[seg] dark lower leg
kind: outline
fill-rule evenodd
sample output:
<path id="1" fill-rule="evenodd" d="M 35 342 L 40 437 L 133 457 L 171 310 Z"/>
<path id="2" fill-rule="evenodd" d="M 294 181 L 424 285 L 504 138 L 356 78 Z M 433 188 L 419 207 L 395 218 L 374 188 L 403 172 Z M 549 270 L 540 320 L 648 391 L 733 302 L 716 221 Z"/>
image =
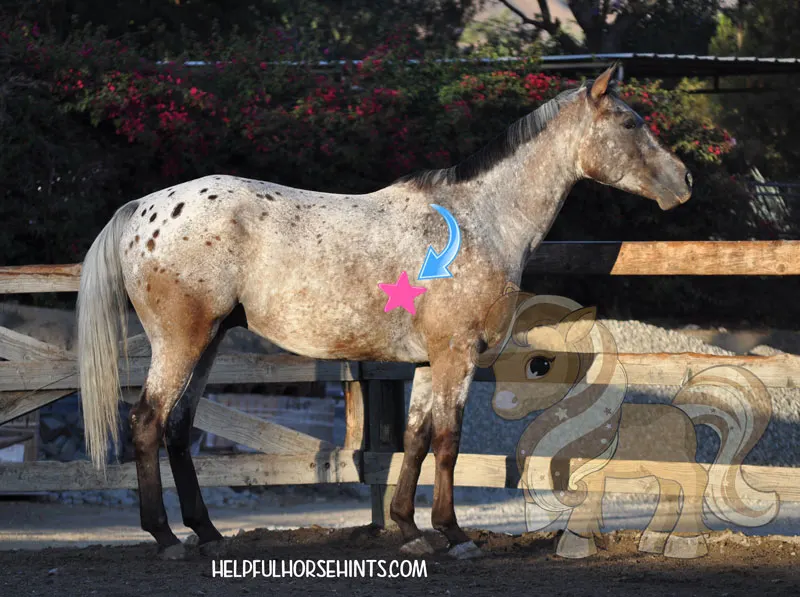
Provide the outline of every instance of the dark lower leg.
<path id="1" fill-rule="evenodd" d="M 188 393 L 183 396 L 170 415 L 167 425 L 167 446 L 169 459 L 179 498 L 184 525 L 190 528 L 197 534 L 200 544 L 223 539 L 221 535 L 212 523 L 202 497 L 199 484 L 190 451 L 193 416 L 191 398 Z"/>
<path id="2" fill-rule="evenodd" d="M 407 427 L 404 437 L 404 457 L 390 512 L 391 517 L 398 525 L 402 534 L 404 542 L 412 541 L 422 535 L 414 520 L 415 509 L 414 500 L 422 463 L 430 447 L 431 429 L 430 413 L 427 413 L 420 425 L 413 427 Z"/>
<path id="3" fill-rule="evenodd" d="M 468 537 L 458 525 L 454 509 L 453 491 L 454 487 L 454 470 L 458 454 L 460 431 L 454 429 L 438 430 L 434 431 L 433 446 L 436 462 L 434 494 L 434 500 L 432 512 L 432 523 L 435 529 L 443 533 L 447 538 L 451 546 L 469 541 Z"/>
<path id="4" fill-rule="evenodd" d="M 141 527 L 153 535 L 161 550 L 180 542 L 170 529 L 163 501 L 158 452 L 163 430 L 155 410 L 148 400 L 147 394 L 143 391 L 141 401 L 131 410 L 131 421 L 138 479 Z"/>

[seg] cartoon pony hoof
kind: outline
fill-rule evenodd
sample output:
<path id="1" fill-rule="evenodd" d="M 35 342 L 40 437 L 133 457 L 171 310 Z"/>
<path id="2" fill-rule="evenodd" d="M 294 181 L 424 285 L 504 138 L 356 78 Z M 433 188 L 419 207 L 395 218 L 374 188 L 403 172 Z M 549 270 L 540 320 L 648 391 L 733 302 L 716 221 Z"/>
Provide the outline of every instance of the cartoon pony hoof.
<path id="1" fill-rule="evenodd" d="M 642 535 L 639 543 L 638 550 L 642 552 L 657 554 L 664 554 L 665 546 L 670 536 L 670 533 L 649 530 L 645 530 Z"/>
<path id="2" fill-rule="evenodd" d="M 593 535 L 586 537 L 580 536 L 569 530 L 565 530 L 558 542 L 556 553 L 559 556 L 572 559 L 578 559 L 588 557 L 597 553 L 597 550 Z"/>
<path id="3" fill-rule="evenodd" d="M 680 536 L 672 534 L 668 539 L 665 546 L 664 553 L 665 557 L 685 559 L 691 559 L 705 556 L 708 552 L 707 544 L 704 535 L 688 536 Z"/>

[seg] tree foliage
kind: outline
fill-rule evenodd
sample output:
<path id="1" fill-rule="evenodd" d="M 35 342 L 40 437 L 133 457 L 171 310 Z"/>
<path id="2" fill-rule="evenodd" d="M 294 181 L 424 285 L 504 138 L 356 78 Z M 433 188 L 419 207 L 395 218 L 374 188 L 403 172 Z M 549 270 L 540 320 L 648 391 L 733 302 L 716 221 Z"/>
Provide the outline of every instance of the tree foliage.
<path id="1" fill-rule="evenodd" d="M 719 8 L 719 0 L 569 0 L 567 4 L 583 35 L 583 40 L 577 40 L 568 34 L 559 20 L 552 17 L 547 0 L 539 0 L 539 12 L 535 15 L 528 15 L 521 11 L 514 0 L 500 0 L 527 24 L 547 33 L 554 39 L 560 50 L 566 53 L 608 53 L 628 51 L 645 52 L 705 53 L 715 29 L 715 16 Z"/>

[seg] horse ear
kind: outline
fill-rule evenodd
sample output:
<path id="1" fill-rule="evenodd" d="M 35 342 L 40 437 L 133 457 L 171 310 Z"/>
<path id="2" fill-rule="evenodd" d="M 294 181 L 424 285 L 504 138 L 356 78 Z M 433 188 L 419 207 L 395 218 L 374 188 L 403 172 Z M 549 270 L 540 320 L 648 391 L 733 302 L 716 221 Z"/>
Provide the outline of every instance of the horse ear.
<path id="1" fill-rule="evenodd" d="M 572 312 L 562 319 L 560 324 L 565 340 L 569 344 L 577 343 L 589 334 L 596 320 L 596 307 L 586 307 Z"/>
<path id="2" fill-rule="evenodd" d="M 591 89 L 591 96 L 593 100 L 597 101 L 608 92 L 610 82 L 620 63 L 616 62 L 600 75 L 594 82 Z"/>

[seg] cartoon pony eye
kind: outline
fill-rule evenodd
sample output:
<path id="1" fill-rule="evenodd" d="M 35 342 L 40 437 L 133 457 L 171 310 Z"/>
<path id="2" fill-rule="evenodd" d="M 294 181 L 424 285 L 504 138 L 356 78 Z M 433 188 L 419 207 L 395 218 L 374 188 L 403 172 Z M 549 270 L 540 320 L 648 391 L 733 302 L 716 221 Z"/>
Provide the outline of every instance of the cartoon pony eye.
<path id="1" fill-rule="evenodd" d="M 529 379 L 535 379 L 543 377 L 550 371 L 553 359 L 542 356 L 535 356 L 526 363 L 526 377 Z"/>

